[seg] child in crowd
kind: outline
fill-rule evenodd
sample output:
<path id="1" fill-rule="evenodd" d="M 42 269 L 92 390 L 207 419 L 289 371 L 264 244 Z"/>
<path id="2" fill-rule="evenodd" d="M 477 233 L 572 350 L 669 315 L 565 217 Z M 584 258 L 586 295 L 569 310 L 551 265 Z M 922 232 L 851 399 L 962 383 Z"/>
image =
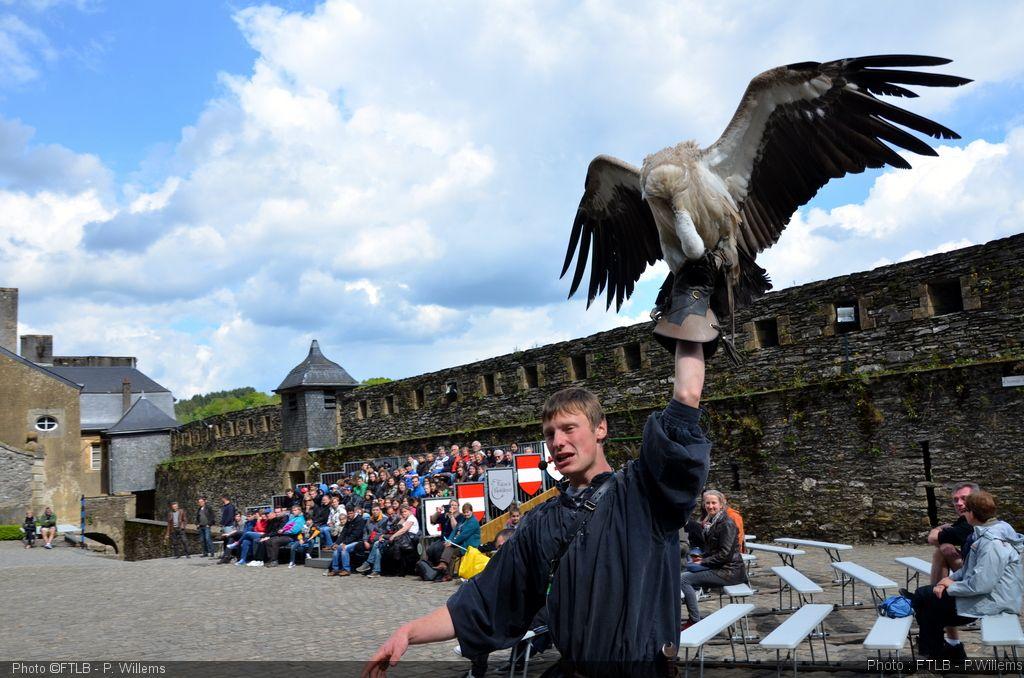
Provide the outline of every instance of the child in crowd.
<path id="1" fill-rule="evenodd" d="M 24 534 L 23 539 L 26 549 L 33 547 L 36 537 L 36 523 L 33 511 L 28 510 L 24 519 L 22 527 Z"/>

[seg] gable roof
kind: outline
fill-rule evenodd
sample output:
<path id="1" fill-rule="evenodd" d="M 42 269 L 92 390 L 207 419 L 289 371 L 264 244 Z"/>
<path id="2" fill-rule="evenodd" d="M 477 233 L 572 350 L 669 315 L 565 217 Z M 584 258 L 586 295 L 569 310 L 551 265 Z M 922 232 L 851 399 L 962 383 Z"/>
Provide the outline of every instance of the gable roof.
<path id="1" fill-rule="evenodd" d="M 311 344 L 309 353 L 305 360 L 291 370 L 285 379 L 274 392 L 303 387 L 357 386 L 358 382 L 338 364 L 326 358 L 320 350 L 318 342 L 314 339 Z"/>
<path id="2" fill-rule="evenodd" d="M 0 346 L 0 355 L 10 358 L 22 364 L 45 374 L 78 390 L 82 389 L 82 385 L 75 381 L 71 380 L 50 368 L 38 365 Z"/>
<path id="3" fill-rule="evenodd" d="M 74 383 L 82 386 L 82 393 L 121 393 L 123 380 L 127 378 L 130 382 L 131 393 L 143 393 L 170 392 L 166 388 L 154 381 L 136 368 L 124 366 L 54 366 L 47 369 Z"/>
<path id="4" fill-rule="evenodd" d="M 140 397 L 124 415 L 121 419 L 105 432 L 111 435 L 150 431 L 160 431 L 178 428 L 178 422 L 165 413 L 145 397 Z"/>

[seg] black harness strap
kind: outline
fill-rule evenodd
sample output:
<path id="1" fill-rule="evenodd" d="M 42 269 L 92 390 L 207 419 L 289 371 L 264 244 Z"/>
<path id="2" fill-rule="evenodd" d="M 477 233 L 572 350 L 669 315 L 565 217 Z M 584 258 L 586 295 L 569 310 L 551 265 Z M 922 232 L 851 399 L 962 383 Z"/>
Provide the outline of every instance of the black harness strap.
<path id="1" fill-rule="evenodd" d="M 574 540 L 585 532 L 587 524 L 595 512 L 599 501 L 612 485 L 614 480 L 614 475 L 606 479 L 582 505 L 576 512 L 573 529 L 568 538 L 562 544 L 558 552 L 549 562 L 548 586 L 546 593 L 550 594 L 551 589 L 556 572 Z"/>

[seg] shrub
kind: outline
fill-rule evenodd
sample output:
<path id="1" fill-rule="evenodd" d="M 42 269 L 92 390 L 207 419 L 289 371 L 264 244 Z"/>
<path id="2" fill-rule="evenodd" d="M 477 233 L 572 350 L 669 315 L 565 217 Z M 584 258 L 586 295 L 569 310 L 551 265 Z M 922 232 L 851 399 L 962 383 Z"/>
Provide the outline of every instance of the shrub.
<path id="1" fill-rule="evenodd" d="M 0 541 L 17 540 L 22 539 L 23 533 L 22 533 L 19 525 L 0 525 Z"/>

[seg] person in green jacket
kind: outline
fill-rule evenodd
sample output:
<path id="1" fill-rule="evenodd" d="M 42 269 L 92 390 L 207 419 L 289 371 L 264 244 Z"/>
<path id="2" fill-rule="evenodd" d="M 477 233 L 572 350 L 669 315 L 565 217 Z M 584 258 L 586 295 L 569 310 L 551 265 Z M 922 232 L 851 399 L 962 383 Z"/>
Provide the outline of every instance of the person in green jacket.
<path id="1" fill-rule="evenodd" d="M 445 581 L 451 581 L 452 561 L 457 552 L 462 554 L 470 547 L 479 548 L 481 541 L 480 524 L 473 512 L 473 505 L 467 502 L 462 507 L 462 519 L 451 536 L 448 547 L 446 546 L 437 569 L 444 574 L 438 579 Z"/>
<path id="2" fill-rule="evenodd" d="M 49 549 L 53 549 L 52 542 L 58 532 L 56 528 L 57 522 L 57 518 L 51 507 L 47 506 L 44 511 L 43 515 L 39 519 L 39 524 L 41 528 L 41 536 L 44 541 L 44 548 Z"/>

